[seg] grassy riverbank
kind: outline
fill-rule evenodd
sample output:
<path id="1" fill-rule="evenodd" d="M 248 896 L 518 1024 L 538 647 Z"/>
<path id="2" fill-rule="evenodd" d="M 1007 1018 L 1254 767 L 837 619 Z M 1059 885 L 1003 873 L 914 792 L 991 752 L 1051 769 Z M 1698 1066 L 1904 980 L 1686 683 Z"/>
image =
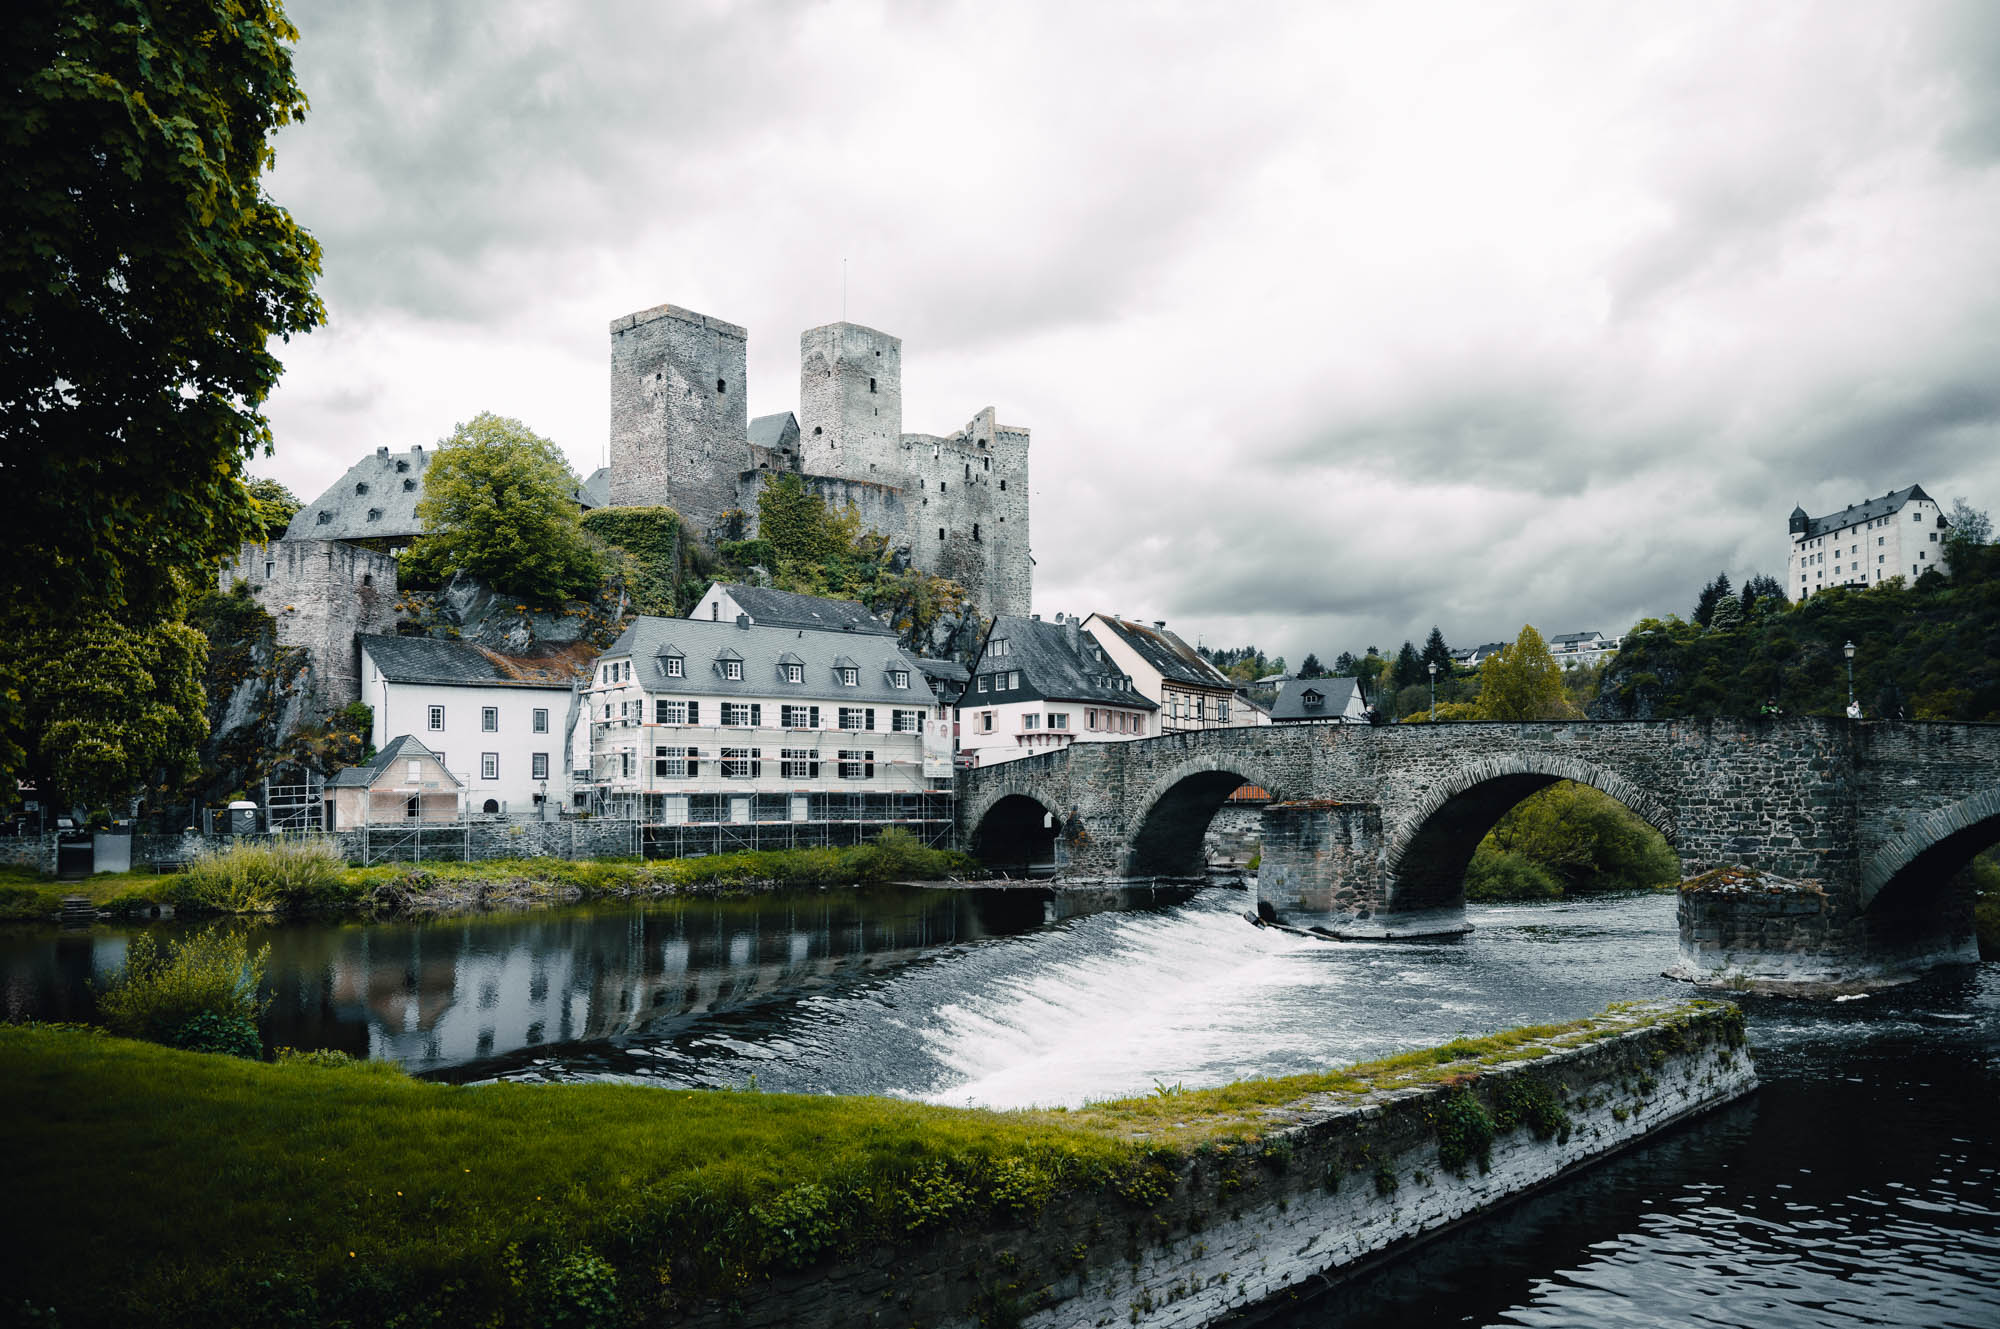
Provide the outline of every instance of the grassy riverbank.
<path id="1" fill-rule="evenodd" d="M 1139 1219 L 1169 1193 L 1175 1164 L 1192 1152 L 1239 1153 L 1254 1170 L 1271 1110 L 1306 1098 L 1441 1081 L 1665 1021 L 1687 1024 L 1723 1007 L 1615 1007 L 1595 1019 L 1471 1039 L 1341 1071 L 1150 1095 L 1072 1111 L 982 1112 L 885 1099 L 665 1090 L 616 1084 L 445 1086 L 410 1080 L 391 1067 L 320 1058 L 265 1063 L 183 1052 L 64 1027 L 0 1027 L 0 1123 L 11 1157 L 9 1319 L 64 1325 L 462 1324 L 616 1324 L 704 1301 L 751 1296 L 764 1278 L 841 1253 L 922 1241 L 929 1232 L 1032 1214 L 1064 1192 L 1116 1193 Z M 1740 1016 L 1718 1028 L 1740 1042 Z"/>
<path id="2" fill-rule="evenodd" d="M 0 868 L 0 921 L 48 921 L 66 895 L 83 894 L 100 908 L 124 914 L 162 903 L 194 916 L 345 912 L 418 915 L 477 909 L 527 908 L 610 896 L 743 893 L 788 887 L 950 879 L 978 875 L 978 862 L 959 852 L 927 848 L 906 833 L 890 829 L 868 843 L 848 847 L 740 852 L 682 859 L 569 860 L 548 858 L 350 866 L 300 841 L 288 846 L 244 845 L 197 864 L 187 872 L 106 874 L 63 882 L 20 868 Z"/>

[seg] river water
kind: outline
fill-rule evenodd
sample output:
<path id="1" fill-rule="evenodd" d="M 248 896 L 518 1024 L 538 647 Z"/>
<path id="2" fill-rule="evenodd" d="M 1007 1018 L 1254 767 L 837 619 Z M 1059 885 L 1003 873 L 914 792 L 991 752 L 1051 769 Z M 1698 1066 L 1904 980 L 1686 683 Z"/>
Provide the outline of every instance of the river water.
<path id="1" fill-rule="evenodd" d="M 1472 935 L 1434 943 L 1332 945 L 1249 927 L 1240 890 L 1146 891 L 1079 899 L 1020 893 L 890 888 L 733 901 L 656 903 L 408 925 L 270 928 L 274 993 L 267 1040 L 392 1058 L 440 1079 L 616 1077 L 673 1085 L 903 1095 L 946 1104 L 1051 1105 L 1349 1063 L 1464 1034 L 1588 1015 L 1612 1000 L 1688 993 L 1659 975 L 1674 955 L 1674 899 L 1667 895 L 1471 909 Z M 2000 1325 L 2000 965 L 1985 963 L 1854 1002 L 1745 1001 L 1763 1087 L 1754 1096 L 1287 1312 L 1286 1325 Z M 8 1017 L 86 1014 L 90 980 L 118 964 L 126 933 L 104 928 L 58 936 L 43 928 L 0 934 L 0 971 Z"/>

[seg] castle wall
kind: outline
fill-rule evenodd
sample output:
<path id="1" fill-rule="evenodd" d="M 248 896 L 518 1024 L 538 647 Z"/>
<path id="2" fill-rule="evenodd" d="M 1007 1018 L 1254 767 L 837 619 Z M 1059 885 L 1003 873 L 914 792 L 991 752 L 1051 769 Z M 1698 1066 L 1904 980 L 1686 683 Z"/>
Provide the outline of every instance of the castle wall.
<path id="1" fill-rule="evenodd" d="M 986 616 L 1030 613 L 1032 595 L 1028 490 L 1028 431 L 998 425 L 994 409 L 981 410 L 965 428 L 950 436 L 904 435 L 901 468 L 909 490 L 911 560 L 922 569 L 964 584 Z"/>
<path id="2" fill-rule="evenodd" d="M 821 498 L 836 513 L 851 504 L 858 510 L 863 528 L 883 534 L 890 540 L 892 548 L 902 546 L 908 523 L 905 491 L 895 485 L 820 475 L 806 474 L 801 477 L 807 491 Z M 746 539 L 760 535 L 758 498 L 766 485 L 776 478 L 777 471 L 750 470 L 738 473 L 737 506 L 745 513 L 744 530 Z"/>
<path id="3" fill-rule="evenodd" d="M 900 338 L 852 323 L 836 323 L 805 331 L 801 336 L 800 405 L 799 417 L 804 469 L 807 473 L 893 484 L 899 483 L 902 419 Z"/>
<path id="4" fill-rule="evenodd" d="M 705 534 L 735 502 L 736 478 L 748 454 L 747 377 L 747 331 L 735 325 L 667 304 L 616 319 L 610 324 L 611 349 L 610 503 L 615 506 L 665 505 L 676 509 L 693 529 Z"/>
<path id="5" fill-rule="evenodd" d="M 274 618 L 278 646 L 305 648 L 310 664 L 310 711 L 322 716 L 361 698 L 357 633 L 392 633 L 398 620 L 396 566 L 393 557 L 343 542 L 303 539 L 284 539 L 266 544 L 246 543 L 220 571 L 219 588 L 227 592 L 239 582 L 248 582 L 253 598 Z"/>

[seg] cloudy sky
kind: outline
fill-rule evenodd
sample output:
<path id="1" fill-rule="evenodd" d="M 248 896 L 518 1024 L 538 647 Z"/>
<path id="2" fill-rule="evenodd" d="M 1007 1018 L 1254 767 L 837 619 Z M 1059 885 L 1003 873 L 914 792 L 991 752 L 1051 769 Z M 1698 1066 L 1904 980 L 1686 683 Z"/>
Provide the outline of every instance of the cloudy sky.
<path id="1" fill-rule="evenodd" d="M 253 466 L 311 499 L 374 446 L 430 443 L 482 409 L 520 417 L 590 471 L 607 446 L 609 320 L 668 301 L 748 327 L 751 414 L 796 409 L 799 332 L 846 312 L 904 338 L 905 428 L 947 433 L 984 405 L 1033 430 L 1035 608 L 1162 617 L 1192 638 L 1324 657 L 1442 629 L 1453 644 L 1591 628 L 1612 634 L 1644 615 L 1687 610 L 1708 576 L 1783 571 L 1785 516 L 1795 502 L 1818 514 L 1910 483 L 2000 506 L 2000 5 L 1987 3 L 1363 4 L 558 4 L 290 1 L 311 117 L 281 133 L 272 192 L 324 244 L 327 326 L 284 350 L 288 374 L 270 404 L 279 452 Z"/>

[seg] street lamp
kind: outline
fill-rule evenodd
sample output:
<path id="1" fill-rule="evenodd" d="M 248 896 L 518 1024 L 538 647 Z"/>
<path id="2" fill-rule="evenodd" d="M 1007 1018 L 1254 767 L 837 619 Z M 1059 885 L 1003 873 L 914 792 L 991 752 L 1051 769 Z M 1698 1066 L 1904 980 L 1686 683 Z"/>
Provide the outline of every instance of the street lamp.
<path id="1" fill-rule="evenodd" d="M 1855 705 L 1855 698 L 1853 684 L 1853 661 L 1856 649 L 1855 644 L 1850 640 L 1844 644 L 1843 651 L 1846 660 L 1848 695 L 1848 707 L 1850 718 L 1853 714 Z"/>
<path id="2" fill-rule="evenodd" d="M 1437 664 L 1434 660 L 1427 663 L 1430 685 L 1430 722 L 1435 723 L 1436 719 L 1436 707 L 1435 688 L 1437 672 Z"/>

